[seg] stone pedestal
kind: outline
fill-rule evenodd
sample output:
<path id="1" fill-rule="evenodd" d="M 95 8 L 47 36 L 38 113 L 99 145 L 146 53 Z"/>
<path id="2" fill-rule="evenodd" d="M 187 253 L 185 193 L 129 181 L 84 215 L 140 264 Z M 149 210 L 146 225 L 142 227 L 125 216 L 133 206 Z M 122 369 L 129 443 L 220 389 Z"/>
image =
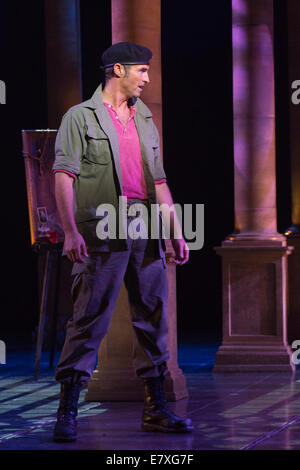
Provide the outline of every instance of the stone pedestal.
<path id="1" fill-rule="evenodd" d="M 299 290 L 300 282 L 300 236 L 295 235 L 288 238 L 288 244 L 294 248 L 292 254 L 289 258 L 288 267 L 288 308 L 287 329 L 287 333 L 288 343 L 292 344 L 294 340 L 300 340 L 300 288 Z"/>
<path id="2" fill-rule="evenodd" d="M 272 246 L 271 244 L 263 246 L 229 246 L 224 243 L 222 247 L 215 249 L 222 257 L 223 283 L 223 337 L 222 344 L 217 353 L 214 372 L 269 371 L 292 371 L 295 367 L 290 358 L 291 352 L 287 343 L 286 332 L 287 317 L 286 302 L 286 269 L 287 255 L 291 252 L 292 248 L 284 246 Z"/>

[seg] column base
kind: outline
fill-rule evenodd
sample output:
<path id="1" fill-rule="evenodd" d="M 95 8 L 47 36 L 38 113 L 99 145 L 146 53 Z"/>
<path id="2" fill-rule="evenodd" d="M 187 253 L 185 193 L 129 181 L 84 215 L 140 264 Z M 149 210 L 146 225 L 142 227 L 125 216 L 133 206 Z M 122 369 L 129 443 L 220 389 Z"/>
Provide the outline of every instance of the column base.
<path id="1" fill-rule="evenodd" d="M 260 247 L 269 247 L 274 246 L 285 247 L 287 244 L 285 236 L 277 232 L 269 233 L 262 233 L 251 231 L 252 232 L 234 233 L 230 235 L 222 242 L 222 246 L 241 246 Z"/>
<path id="2" fill-rule="evenodd" d="M 219 349 L 215 357 L 216 361 L 213 370 L 215 372 L 292 372 L 295 370 L 295 366 L 291 361 L 291 351 L 289 347 L 280 345 L 268 346 L 260 345 L 262 346 L 239 345 L 235 344 L 227 345 L 223 344 Z"/>
<path id="3" fill-rule="evenodd" d="M 85 396 L 85 401 L 141 401 L 143 398 L 143 393 L 141 381 L 136 376 L 132 367 L 124 370 L 103 370 L 105 371 L 95 370 L 92 378 L 88 385 L 88 390 Z"/>
<path id="4" fill-rule="evenodd" d="M 275 240 L 257 240 L 249 241 L 239 239 L 227 240 L 215 250 L 222 256 L 223 290 L 223 341 L 216 355 L 214 372 L 250 372 L 269 371 L 294 372 L 295 366 L 291 360 L 292 354 L 287 342 L 287 257 L 291 252 L 293 248 L 286 245 L 286 241 L 279 238 Z"/>
<path id="5" fill-rule="evenodd" d="M 104 371 L 95 370 L 92 379 L 89 383 L 87 392 L 85 396 L 86 401 L 144 401 L 144 394 L 143 385 L 141 379 L 136 376 L 132 368 L 124 370 Z M 176 370 L 169 370 L 165 378 L 165 392 L 167 401 L 177 401 L 188 396 L 186 385 L 186 380 L 180 368 Z"/>

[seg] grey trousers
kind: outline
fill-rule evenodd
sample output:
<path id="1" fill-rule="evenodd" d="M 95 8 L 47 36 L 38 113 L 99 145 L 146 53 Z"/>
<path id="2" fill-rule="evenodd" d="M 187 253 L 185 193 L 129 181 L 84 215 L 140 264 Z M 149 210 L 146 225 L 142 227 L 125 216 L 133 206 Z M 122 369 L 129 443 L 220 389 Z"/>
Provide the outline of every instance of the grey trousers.
<path id="1" fill-rule="evenodd" d="M 129 239 L 129 251 L 103 252 L 93 256 L 89 256 L 84 263 L 74 263 L 72 274 L 74 278 L 72 287 L 73 309 L 73 314 L 67 324 L 66 338 L 56 370 L 55 379 L 60 382 L 79 383 L 84 387 L 90 379 L 96 364 L 97 354 L 101 341 L 107 332 L 123 279 L 127 289 L 135 340 L 133 355 L 133 363 L 137 377 L 152 377 L 167 373 L 166 362 L 169 358 L 169 353 L 167 349 L 167 336 L 168 332 L 167 317 L 168 286 L 165 259 L 149 256 L 152 241 L 140 239 L 135 240 Z M 135 354 L 138 348 L 142 349 Z"/>

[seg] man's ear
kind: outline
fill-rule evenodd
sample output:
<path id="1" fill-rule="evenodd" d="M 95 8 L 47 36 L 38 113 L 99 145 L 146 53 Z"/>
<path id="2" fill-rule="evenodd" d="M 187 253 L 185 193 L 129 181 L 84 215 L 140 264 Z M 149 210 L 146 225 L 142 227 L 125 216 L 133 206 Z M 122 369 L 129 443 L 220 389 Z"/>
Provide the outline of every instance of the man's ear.
<path id="1" fill-rule="evenodd" d="M 124 65 L 119 63 L 115 63 L 117 64 L 114 64 L 114 72 L 117 77 L 122 78 L 126 75 L 126 71 Z"/>

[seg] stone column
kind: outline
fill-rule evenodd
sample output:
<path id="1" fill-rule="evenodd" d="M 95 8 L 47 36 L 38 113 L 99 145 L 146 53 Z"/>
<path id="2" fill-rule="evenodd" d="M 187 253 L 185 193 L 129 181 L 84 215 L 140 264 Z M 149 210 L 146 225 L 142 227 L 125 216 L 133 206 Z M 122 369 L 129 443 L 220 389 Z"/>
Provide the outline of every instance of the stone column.
<path id="1" fill-rule="evenodd" d="M 136 377 L 132 362 L 133 335 L 126 289 L 123 284 L 109 330 L 100 347 L 98 358 L 98 365 L 89 384 L 86 399 L 91 401 L 104 400 L 143 400 L 143 392 L 140 380 Z M 111 4 L 112 12 L 112 43 L 127 41 L 138 43 L 150 48 L 153 52 L 150 69 L 150 85 L 144 88 L 142 99 L 152 111 L 154 121 L 158 127 L 162 145 L 162 103 L 161 80 L 161 43 L 160 0 L 112 0 Z M 168 346 L 170 353 L 170 359 L 168 363 L 168 373 L 165 383 L 167 399 L 173 401 L 186 397 L 187 393 L 185 378 L 177 363 L 177 327 L 176 292 L 176 265 L 168 262 L 167 267 L 169 286 L 168 315 L 169 331 Z M 169 246 L 167 256 L 167 261 L 172 252 Z"/>
<path id="2" fill-rule="evenodd" d="M 63 114 L 72 106 L 82 101 L 81 66 L 81 53 L 79 9 L 79 0 L 45 0 L 45 18 L 46 52 L 48 111 L 48 127 L 58 128 Z"/>
<path id="3" fill-rule="evenodd" d="M 82 102 L 81 65 L 81 49 L 79 7 L 79 0 L 45 0 L 44 4 L 45 38 L 47 86 L 48 128 L 57 129 L 65 112 L 72 106 Z M 62 347 L 67 318 L 72 314 L 72 301 L 69 293 L 71 288 L 71 271 L 72 265 L 66 257 L 55 258 L 52 267 L 49 297 L 47 312 L 48 318 L 46 329 L 45 347 L 49 347 L 51 340 L 51 324 L 53 312 L 53 301 L 55 294 L 55 283 L 58 266 L 57 262 L 61 262 L 61 280 L 59 288 L 59 321 L 56 346 Z M 39 287 L 40 291 L 44 271 L 45 257 L 44 253 L 39 253 L 38 259 Z"/>
<path id="4" fill-rule="evenodd" d="M 159 131 L 162 145 L 162 113 L 161 68 L 161 0 L 143 0 L 142 2 L 137 0 L 112 0 L 111 4 L 112 14 L 112 43 L 127 41 L 138 43 L 150 48 L 154 54 L 151 60 L 149 75 L 150 79 L 150 85 L 145 87 L 141 98 L 151 110 L 154 121 Z"/>
<path id="5" fill-rule="evenodd" d="M 292 248 L 287 247 L 285 237 L 277 232 L 276 213 L 275 131 L 273 33 L 273 0 L 232 0 L 233 72 L 235 195 L 235 233 L 229 236 L 216 251 L 222 258 L 223 282 L 223 342 L 216 355 L 216 363 L 214 371 L 290 371 L 294 369 L 290 359 L 290 350 L 287 344 L 286 333 L 286 282 L 287 256 Z"/>
<path id="6" fill-rule="evenodd" d="M 299 2 L 296 0 L 289 0 L 286 3 L 287 15 L 288 53 L 288 79 L 290 92 L 289 115 L 289 144 L 290 152 L 292 217 L 292 226 L 287 229 L 286 233 L 289 245 L 293 246 L 294 250 L 289 260 L 288 275 L 289 273 L 289 304 L 288 327 L 288 338 L 290 343 L 297 339 L 300 339 L 300 292 L 299 288 L 300 282 L 300 161 L 299 157 L 300 147 L 300 135 L 299 131 L 300 125 L 300 66 L 299 62 L 300 46 L 299 28 L 300 20 L 300 15 Z"/>

